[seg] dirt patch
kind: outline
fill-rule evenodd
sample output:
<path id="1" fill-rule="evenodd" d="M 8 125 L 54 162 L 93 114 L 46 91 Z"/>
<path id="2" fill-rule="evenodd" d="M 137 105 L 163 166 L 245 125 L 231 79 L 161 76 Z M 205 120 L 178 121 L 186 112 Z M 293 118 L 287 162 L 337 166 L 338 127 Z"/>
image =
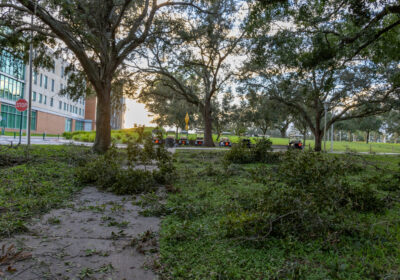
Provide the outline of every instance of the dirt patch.
<path id="1" fill-rule="evenodd" d="M 67 208 L 54 210 L 28 225 L 29 234 L 18 235 L 0 242 L 0 249 L 3 244 L 7 247 L 14 243 L 16 249 L 32 256 L 7 265 L 0 265 L 0 279 L 21 279 L 26 280 L 41 279 L 138 279 L 142 280 L 158 278 L 148 267 L 157 266 L 156 254 L 158 249 L 157 236 L 160 222 L 158 218 L 139 216 L 140 207 L 134 205 L 130 196 L 119 196 L 99 191 L 93 187 L 87 187 L 77 195 L 76 199 Z"/>

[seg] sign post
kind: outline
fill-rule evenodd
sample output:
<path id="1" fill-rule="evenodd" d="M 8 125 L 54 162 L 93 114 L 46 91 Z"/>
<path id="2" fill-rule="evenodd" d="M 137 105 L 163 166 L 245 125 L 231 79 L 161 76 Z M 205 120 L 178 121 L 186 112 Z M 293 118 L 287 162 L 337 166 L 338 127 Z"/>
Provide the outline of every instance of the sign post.
<path id="1" fill-rule="evenodd" d="M 19 141 L 19 145 L 21 144 L 22 130 L 23 116 L 23 112 L 27 110 L 28 104 L 28 102 L 24 99 L 20 99 L 16 101 L 16 109 L 21 112 L 20 123 L 20 130 Z"/>

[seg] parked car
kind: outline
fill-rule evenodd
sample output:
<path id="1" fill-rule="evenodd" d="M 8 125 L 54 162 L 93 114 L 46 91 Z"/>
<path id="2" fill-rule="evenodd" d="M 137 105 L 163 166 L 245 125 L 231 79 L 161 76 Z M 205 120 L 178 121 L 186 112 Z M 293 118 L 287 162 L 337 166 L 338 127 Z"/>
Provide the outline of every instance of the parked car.
<path id="1" fill-rule="evenodd" d="M 219 146 L 222 147 L 230 147 L 232 146 L 230 141 L 229 138 L 225 137 L 223 139 L 222 137 L 219 143 Z"/>
<path id="2" fill-rule="evenodd" d="M 189 145 L 189 140 L 185 137 L 181 137 L 179 140 L 178 144 L 181 145 Z"/>
<path id="3" fill-rule="evenodd" d="M 197 137 L 195 141 L 195 146 L 202 146 L 204 143 L 204 138 L 202 137 Z"/>
<path id="4" fill-rule="evenodd" d="M 301 138 L 304 136 L 300 135 L 290 135 L 289 138 L 289 142 L 288 149 L 298 149 L 302 150 L 303 148 L 303 144 Z"/>
<path id="5" fill-rule="evenodd" d="M 154 129 L 152 132 L 152 141 L 154 144 L 159 145 L 163 144 L 163 142 L 162 131 L 157 129 Z"/>

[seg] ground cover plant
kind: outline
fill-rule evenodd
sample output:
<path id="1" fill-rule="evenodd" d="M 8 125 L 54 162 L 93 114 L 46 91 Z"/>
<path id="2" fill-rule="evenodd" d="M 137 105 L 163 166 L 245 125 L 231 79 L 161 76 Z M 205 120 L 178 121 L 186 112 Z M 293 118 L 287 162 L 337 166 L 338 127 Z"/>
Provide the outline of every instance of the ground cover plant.
<path id="1" fill-rule="evenodd" d="M 173 187 L 179 191 L 169 194 L 167 202 L 163 207 L 164 215 L 160 240 L 163 275 L 166 279 L 398 279 L 400 275 L 400 231 L 398 214 L 400 210 L 399 157 L 364 155 L 328 155 L 309 153 L 287 153 L 279 163 L 269 164 L 262 163 L 226 164 L 224 152 L 211 152 L 177 151 L 177 170 L 180 177 Z"/>
<path id="2" fill-rule="evenodd" d="M 120 149 L 112 148 L 104 155 L 95 155 L 89 147 L 71 145 L 53 146 L 33 146 L 28 149 L 26 146 L 0 146 L 0 236 L 9 236 L 16 232 L 26 230 L 25 225 L 31 218 L 44 213 L 55 207 L 61 207 L 71 199 L 73 194 L 88 185 L 93 185 L 105 190 L 120 194 L 136 194 L 144 192 L 154 191 L 159 185 L 170 183 L 175 175 L 175 169 L 173 165 L 171 154 L 166 151 L 164 147 L 154 147 L 150 138 L 145 143 L 144 148 L 140 147 L 136 141 L 130 141 L 127 149 Z M 136 167 L 143 164 L 152 165 L 158 167 L 146 171 L 146 167 L 137 169 Z"/>
<path id="3" fill-rule="evenodd" d="M 15 232 L 24 230 L 26 222 L 34 216 L 48 211 L 49 209 L 63 205 L 71 196 L 75 192 L 82 188 L 75 179 L 74 172 L 75 167 L 88 161 L 94 156 L 89 148 L 73 146 L 33 146 L 27 150 L 27 148 L 22 146 L 11 148 L 7 146 L 0 146 L 0 236 L 8 236 Z"/>

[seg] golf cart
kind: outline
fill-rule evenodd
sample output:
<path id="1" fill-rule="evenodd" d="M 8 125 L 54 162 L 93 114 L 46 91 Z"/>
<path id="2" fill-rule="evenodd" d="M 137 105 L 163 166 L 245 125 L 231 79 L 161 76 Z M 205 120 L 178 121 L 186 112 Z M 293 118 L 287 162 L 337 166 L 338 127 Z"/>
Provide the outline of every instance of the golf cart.
<path id="1" fill-rule="evenodd" d="M 289 135 L 289 142 L 288 149 L 297 149 L 301 150 L 303 149 L 303 145 L 302 140 L 303 136 L 301 135 L 295 134 L 293 135 Z"/>
<path id="2" fill-rule="evenodd" d="M 187 137 L 188 136 L 181 136 L 178 141 L 178 145 L 189 145 L 189 141 Z M 183 135 L 187 134 L 185 135 L 188 135 L 188 132 L 186 131 L 181 131 L 181 134 Z"/>
<path id="3" fill-rule="evenodd" d="M 232 146 L 230 141 L 229 138 L 225 137 L 222 137 L 219 143 L 220 148 L 221 147 L 230 147 Z"/>
<path id="4" fill-rule="evenodd" d="M 155 130 L 152 130 L 152 140 L 153 144 L 159 145 L 163 144 L 162 130 L 157 129 L 153 129 Z"/>
<path id="5" fill-rule="evenodd" d="M 197 134 L 196 137 L 197 135 L 195 142 L 195 146 L 202 146 L 204 143 L 204 133 L 201 131 L 200 131 L 195 134 Z"/>
<path id="6" fill-rule="evenodd" d="M 165 142 L 165 145 L 170 148 L 173 147 L 175 147 L 176 143 L 176 136 L 175 131 L 167 131 Z"/>

